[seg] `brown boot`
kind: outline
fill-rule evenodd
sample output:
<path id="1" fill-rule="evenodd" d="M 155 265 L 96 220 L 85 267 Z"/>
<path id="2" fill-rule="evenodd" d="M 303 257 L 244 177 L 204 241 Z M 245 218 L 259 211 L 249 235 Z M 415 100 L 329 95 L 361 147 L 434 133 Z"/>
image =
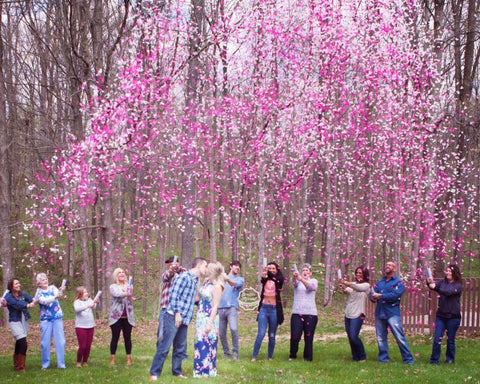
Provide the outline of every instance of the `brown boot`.
<path id="1" fill-rule="evenodd" d="M 111 355 L 110 360 L 110 365 L 115 365 L 115 355 Z"/>
<path id="2" fill-rule="evenodd" d="M 13 367 L 15 371 L 18 371 L 18 356 L 19 355 L 15 354 L 13 356 Z"/>
<path id="3" fill-rule="evenodd" d="M 127 355 L 126 358 L 126 364 L 127 366 L 131 366 L 132 364 L 132 360 L 131 355 Z"/>
<path id="4" fill-rule="evenodd" d="M 26 370 L 25 367 L 26 355 L 20 355 L 22 354 L 18 355 L 17 354 L 18 364 L 18 371 L 23 372 L 27 371 Z"/>

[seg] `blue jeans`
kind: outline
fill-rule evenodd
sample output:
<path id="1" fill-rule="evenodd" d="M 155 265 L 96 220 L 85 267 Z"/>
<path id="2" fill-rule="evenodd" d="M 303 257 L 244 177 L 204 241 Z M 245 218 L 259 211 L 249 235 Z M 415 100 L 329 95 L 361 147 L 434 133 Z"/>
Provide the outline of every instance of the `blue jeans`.
<path id="1" fill-rule="evenodd" d="M 395 315 L 385 319 L 375 318 L 376 335 L 379 352 L 379 362 L 389 362 L 388 335 L 388 327 L 395 338 L 402 357 L 403 363 L 408 364 L 413 364 L 413 357 L 411 353 L 401 325 L 401 316 Z"/>
<path id="2" fill-rule="evenodd" d="M 230 328 L 231 335 L 232 339 L 232 347 L 233 353 L 238 355 L 239 349 L 238 319 L 238 310 L 234 307 L 227 308 L 221 308 L 218 310 L 219 318 L 219 334 L 225 357 L 226 356 L 230 356 L 230 351 L 228 343 L 227 332 L 227 323 Z"/>
<path id="3" fill-rule="evenodd" d="M 156 348 L 156 352 L 150 370 L 150 374 L 157 376 L 161 375 L 164 363 L 168 355 L 170 348 L 173 343 L 172 360 L 172 375 L 177 376 L 182 374 L 182 367 L 181 369 L 182 360 L 187 358 L 187 334 L 188 326 L 182 324 L 177 328 L 175 325 L 174 315 L 172 315 L 167 312 L 164 317 L 163 334 L 162 341 L 157 341 Z"/>
<path id="4" fill-rule="evenodd" d="M 63 369 L 65 368 L 65 339 L 63 323 L 63 319 L 57 319 L 52 321 L 44 320 L 40 321 L 41 341 L 42 370 L 50 367 L 50 357 L 52 334 L 53 336 L 57 360 L 57 367 Z"/>
<path id="5" fill-rule="evenodd" d="M 258 316 L 258 328 L 256 340 L 255 340 L 252 358 L 256 359 L 257 357 L 268 326 L 268 358 L 272 359 L 275 346 L 275 341 L 277 326 L 277 320 L 276 305 L 270 305 L 262 304 Z"/>
<path id="6" fill-rule="evenodd" d="M 436 316 L 435 325 L 435 332 L 430 361 L 431 364 L 438 364 L 440 358 L 441 352 L 441 346 L 444 333 L 446 329 L 447 335 L 446 363 L 453 363 L 455 360 L 455 350 L 456 352 L 455 341 L 456 333 L 459 327 L 461 322 L 461 318 L 447 318 Z"/>
<path id="7" fill-rule="evenodd" d="M 158 325 L 157 332 L 157 343 L 163 340 L 163 336 L 164 320 L 166 312 L 166 308 L 161 308 L 160 312 L 159 313 Z"/>
<path id="8" fill-rule="evenodd" d="M 361 361 L 366 359 L 366 355 L 363 343 L 359 336 L 361 328 L 365 319 L 363 314 L 360 316 L 352 319 L 345 317 L 345 328 L 348 338 L 351 350 L 353 361 Z"/>

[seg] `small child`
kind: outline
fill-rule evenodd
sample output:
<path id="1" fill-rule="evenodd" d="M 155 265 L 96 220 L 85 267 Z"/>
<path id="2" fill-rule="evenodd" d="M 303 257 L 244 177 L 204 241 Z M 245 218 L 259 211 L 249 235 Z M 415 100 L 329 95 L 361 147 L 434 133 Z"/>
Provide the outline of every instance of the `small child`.
<path id="1" fill-rule="evenodd" d="M 94 301 L 90 298 L 87 289 L 83 286 L 81 286 L 77 288 L 76 287 L 75 300 L 73 304 L 76 316 L 75 329 L 79 346 L 77 352 L 77 367 L 86 366 L 87 364 L 93 339 L 95 323 L 94 317 L 92 309 L 96 308 L 98 301 Z"/>

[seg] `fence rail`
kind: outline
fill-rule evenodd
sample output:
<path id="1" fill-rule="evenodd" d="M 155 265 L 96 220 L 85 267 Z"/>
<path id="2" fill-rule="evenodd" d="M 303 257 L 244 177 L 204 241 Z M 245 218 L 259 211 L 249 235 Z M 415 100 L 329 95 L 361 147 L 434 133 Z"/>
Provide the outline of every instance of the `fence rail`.
<path id="1" fill-rule="evenodd" d="M 412 288 L 406 288 L 405 292 L 401 299 L 401 314 L 403 327 L 406 332 L 413 334 L 432 334 L 438 303 L 438 294 L 430 290 L 425 286 L 420 289 Z M 480 334 L 480 278 L 468 278 L 463 280 L 463 290 L 461 298 L 461 305 L 462 321 L 458 332 L 468 336 Z M 365 324 L 374 325 L 375 304 L 368 301 L 366 311 L 366 317 Z"/>

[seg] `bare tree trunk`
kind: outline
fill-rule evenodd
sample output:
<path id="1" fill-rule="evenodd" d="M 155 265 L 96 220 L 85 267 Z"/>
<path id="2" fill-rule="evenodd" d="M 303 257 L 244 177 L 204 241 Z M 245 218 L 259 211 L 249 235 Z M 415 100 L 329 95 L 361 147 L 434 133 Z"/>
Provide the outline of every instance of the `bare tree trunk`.
<path id="1" fill-rule="evenodd" d="M 219 234 L 219 247 L 222 253 L 225 259 L 228 253 L 228 247 L 224 244 L 226 244 L 225 237 L 225 230 L 223 209 L 218 209 L 220 210 L 218 212 Z M 221 198 L 220 206 L 224 209 L 223 198 L 223 194 L 221 191 L 219 194 L 220 200 Z"/>
<path id="2" fill-rule="evenodd" d="M 145 211 L 143 212 L 143 217 L 142 221 L 145 228 L 143 237 L 144 235 L 142 250 L 142 269 L 143 273 L 142 275 L 143 281 L 142 304 L 142 316 L 146 318 L 147 308 L 147 294 L 149 285 L 148 260 L 148 256 L 150 252 L 150 239 L 151 231 L 149 225 L 145 225 L 146 217 Z"/>
<path id="3" fill-rule="evenodd" d="M 306 262 L 307 237 L 308 213 L 308 197 L 309 195 L 308 180 L 309 179 L 305 178 L 302 183 L 301 197 L 299 200 L 299 210 L 301 213 L 297 218 L 297 230 L 299 234 L 299 245 L 298 247 L 301 251 L 299 256 L 302 264 Z M 302 250 L 305 250 L 304 253 Z"/>
<path id="4" fill-rule="evenodd" d="M 265 254 L 266 226 L 265 211 L 265 200 L 264 173 L 263 164 L 259 164 L 258 185 L 258 223 L 258 264 L 257 264 L 259 272 L 261 273 Z"/>
<path id="5" fill-rule="evenodd" d="M 319 217 L 318 212 L 318 205 L 320 189 L 320 176 L 318 170 L 314 168 L 312 178 L 312 183 L 309 191 L 307 204 L 308 208 L 307 233 L 307 242 L 305 254 L 305 261 L 312 265 L 315 246 L 316 223 Z"/>
<path id="6" fill-rule="evenodd" d="M 289 236 L 290 231 L 289 228 L 289 215 L 287 207 L 283 203 L 280 212 L 281 217 L 282 215 L 282 252 L 284 275 L 286 281 L 290 281 L 290 259 L 291 257 L 290 252 L 291 246 Z M 283 297 L 285 307 L 289 301 L 290 293 L 291 295 L 290 289 L 288 289 L 287 294 Z M 289 287 L 291 285 L 286 285 Z"/>
<path id="7" fill-rule="evenodd" d="M 76 241 L 75 237 L 75 233 L 71 231 L 67 231 L 67 247 L 66 254 L 62 261 L 63 261 L 62 266 L 62 272 L 63 276 L 69 280 L 70 280 L 73 275 L 71 266 L 74 260 L 75 248 Z"/>
<path id="8" fill-rule="evenodd" d="M 326 207 L 326 228 L 327 236 L 325 249 L 326 253 L 325 266 L 325 280 L 323 304 L 325 305 L 329 303 L 333 293 L 332 284 L 332 271 L 334 271 L 335 261 L 335 251 L 334 247 L 335 241 L 335 222 L 334 218 L 335 214 L 335 210 L 333 202 L 333 192 L 331 186 L 330 175 L 326 174 L 326 200 L 327 198 Z"/>
<path id="9" fill-rule="evenodd" d="M 84 229 L 79 230 L 80 242 L 80 248 L 82 263 L 83 285 L 87 288 L 88 292 L 92 292 L 91 275 L 92 277 L 92 266 L 90 260 L 90 256 L 88 250 L 88 231 L 86 223 L 86 220 L 88 217 L 87 209 L 84 207 L 80 207 L 80 216 L 82 219 L 80 224 Z"/>
<path id="10" fill-rule="evenodd" d="M 91 223 L 92 228 L 91 233 L 92 255 L 92 263 L 93 285 L 94 292 L 98 292 L 99 288 L 99 279 L 98 275 L 99 271 L 98 271 L 100 263 L 99 262 L 99 256 L 97 253 L 97 241 L 99 240 L 97 224 L 96 213 L 96 207 L 97 205 L 96 202 L 92 209 L 91 216 L 92 214 Z M 101 249 L 101 245 L 99 248 Z"/>
<path id="11" fill-rule="evenodd" d="M 165 263 L 166 257 L 166 250 L 168 242 L 168 235 L 169 235 L 167 223 L 168 221 L 168 216 L 166 216 L 160 221 L 157 240 L 157 248 L 159 251 L 158 262 L 158 266 L 155 266 L 155 270 L 156 272 L 158 267 L 159 274 L 155 273 L 155 275 L 153 278 L 154 283 L 153 288 L 152 313 L 152 317 L 156 319 L 160 310 L 161 292 L 162 283 L 161 282 L 161 278 Z M 144 276 L 147 277 L 148 275 Z"/>
<path id="12" fill-rule="evenodd" d="M 189 121 L 186 128 L 186 134 L 189 139 L 190 143 L 195 142 L 195 133 L 193 125 L 195 124 L 195 115 L 199 108 L 201 98 L 200 94 L 202 63 L 200 57 L 201 46 L 205 19 L 205 5 L 204 0 L 191 0 L 191 22 L 188 39 L 189 53 L 190 58 L 188 66 L 188 71 L 186 83 L 186 108 L 185 112 L 189 117 Z M 194 220 L 196 207 L 196 195 L 197 183 L 194 161 L 193 148 L 188 147 L 184 155 L 184 166 L 186 178 L 185 185 L 185 196 L 182 222 L 183 226 L 182 249 L 182 260 L 184 264 L 190 264 L 192 260 L 194 248 L 195 234 Z"/>
<path id="13" fill-rule="evenodd" d="M 209 238 L 210 260 L 215 262 L 217 258 L 216 241 L 216 217 L 215 194 L 215 187 L 214 172 L 213 155 L 211 153 L 209 163 L 209 205 L 208 213 L 210 218 L 210 234 Z"/>
<path id="14" fill-rule="evenodd" d="M 111 192 L 107 191 L 103 191 L 103 198 L 102 227 L 102 237 L 103 241 L 102 252 L 102 270 L 103 276 L 102 287 L 103 292 L 109 292 L 109 287 L 111 283 L 111 274 L 116 261 L 114 253 L 115 248 L 114 239 L 114 226 L 112 200 Z M 110 307 L 111 298 L 109 294 L 102 295 L 102 306 L 104 312 Z"/>
<path id="15" fill-rule="evenodd" d="M 5 289 L 9 279 L 13 277 L 13 258 L 11 246 L 11 201 L 10 178 L 10 168 L 8 159 L 9 145 L 10 145 L 8 136 L 6 112 L 7 111 L 6 98 L 7 93 L 5 81 L 4 64 L 4 49 L 3 38 L 0 38 L 0 249 L 2 265 L 3 287 Z M 3 25 L 3 21 L 0 25 L 0 36 L 4 36 Z M 0 1 L 0 14 L 3 15 L 3 3 Z"/>

